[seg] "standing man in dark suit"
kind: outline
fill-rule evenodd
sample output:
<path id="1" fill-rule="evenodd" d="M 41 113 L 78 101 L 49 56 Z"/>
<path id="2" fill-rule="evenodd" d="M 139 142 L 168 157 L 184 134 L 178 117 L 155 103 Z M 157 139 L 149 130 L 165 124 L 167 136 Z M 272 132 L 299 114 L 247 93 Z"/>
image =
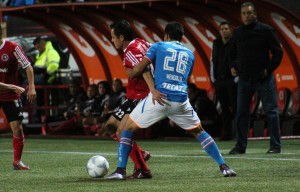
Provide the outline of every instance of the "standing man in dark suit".
<path id="1" fill-rule="evenodd" d="M 253 4 L 249 2 L 246 2 L 241 5 L 241 17 L 244 24 L 235 30 L 232 38 L 233 44 L 231 54 L 231 71 L 233 76 L 239 75 L 239 78 L 237 94 L 237 142 L 234 148 L 228 154 L 242 154 L 246 152 L 250 109 L 250 105 L 253 94 L 254 94 L 256 90 L 262 102 L 264 111 L 267 117 L 268 129 L 270 137 L 270 148 L 267 153 L 281 153 L 280 130 L 278 108 L 277 102 L 275 81 L 273 75 L 274 70 L 280 65 L 283 55 L 283 51 L 281 45 L 276 37 L 272 27 L 266 24 L 257 21 L 257 16 L 255 8 Z"/>
<path id="2" fill-rule="evenodd" d="M 222 21 L 219 29 L 221 37 L 214 40 L 213 45 L 212 51 L 211 72 L 211 81 L 213 82 L 216 92 L 217 97 L 220 102 L 222 110 L 222 120 L 223 132 L 221 140 L 232 140 L 232 119 L 233 121 L 236 105 L 236 94 L 237 88 L 236 84 L 238 77 L 234 78 L 231 73 L 230 68 L 229 57 L 230 47 L 232 44 L 231 40 L 233 29 L 232 25 L 226 21 Z"/>

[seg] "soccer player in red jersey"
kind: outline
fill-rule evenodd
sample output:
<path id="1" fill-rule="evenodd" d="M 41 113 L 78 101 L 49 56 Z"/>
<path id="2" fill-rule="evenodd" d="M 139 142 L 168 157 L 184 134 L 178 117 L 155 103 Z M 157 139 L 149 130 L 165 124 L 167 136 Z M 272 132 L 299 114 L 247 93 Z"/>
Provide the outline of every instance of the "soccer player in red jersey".
<path id="1" fill-rule="evenodd" d="M 112 41 L 117 49 L 121 49 L 124 51 L 123 66 L 125 67 L 127 75 L 131 71 L 134 66 L 139 63 L 150 46 L 150 43 L 138 38 L 134 39 L 133 36 L 133 31 L 129 23 L 124 20 L 119 20 L 110 25 Z M 131 112 L 139 102 L 149 94 L 149 89 L 142 75 L 134 78 L 128 78 L 128 84 L 126 88 L 126 92 L 127 100 L 120 106 L 116 109 L 107 122 L 105 127 L 107 131 L 111 136 L 115 140 L 119 142 L 119 137 L 126 122 Z M 130 156 L 136 166 L 132 175 L 128 177 L 133 179 L 152 178 L 152 174 L 145 161 L 150 158 L 150 153 L 141 149 L 134 141 Z M 144 75 L 151 75 L 148 71 Z"/>
<path id="2" fill-rule="evenodd" d="M 16 85 L 18 82 L 18 68 L 19 66 L 26 71 L 27 78 L 29 83 L 28 86 L 27 98 L 30 103 L 36 98 L 36 93 L 34 83 L 34 76 L 33 69 L 28 59 L 24 53 L 21 47 L 14 43 L 6 40 L 2 40 L 2 30 L 0 27 L 0 93 L 0 106 L 3 110 L 9 123 L 13 133 L 13 149 L 14 157 L 13 168 L 16 170 L 30 170 L 29 166 L 25 165 L 21 160 L 24 144 L 24 137 L 22 123 L 23 116 L 22 111 L 22 106 L 20 98 L 21 94 L 26 90 Z"/>

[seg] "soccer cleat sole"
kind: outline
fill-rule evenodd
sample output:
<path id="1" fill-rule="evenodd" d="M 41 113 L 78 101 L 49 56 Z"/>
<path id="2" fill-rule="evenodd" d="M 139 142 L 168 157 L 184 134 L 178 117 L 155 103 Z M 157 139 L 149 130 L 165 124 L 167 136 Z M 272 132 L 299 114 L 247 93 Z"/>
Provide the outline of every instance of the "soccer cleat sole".
<path id="1" fill-rule="evenodd" d="M 126 180 L 126 175 L 123 175 L 119 173 L 113 172 L 115 173 L 113 173 L 110 175 L 104 178 L 104 179 L 111 180 Z"/>

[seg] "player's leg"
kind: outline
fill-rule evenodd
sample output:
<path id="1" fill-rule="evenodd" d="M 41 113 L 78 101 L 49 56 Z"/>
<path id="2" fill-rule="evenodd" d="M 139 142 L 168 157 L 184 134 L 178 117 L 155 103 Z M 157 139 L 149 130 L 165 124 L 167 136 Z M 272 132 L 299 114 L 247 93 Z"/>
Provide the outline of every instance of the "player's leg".
<path id="1" fill-rule="evenodd" d="M 24 137 L 22 124 L 21 120 L 18 120 L 10 122 L 10 124 L 13 134 L 13 143 L 14 155 L 14 159 L 13 166 L 15 170 L 30 170 L 29 166 L 25 165 L 21 160 L 22 152 L 23 154 L 24 142 Z"/>
<path id="2" fill-rule="evenodd" d="M 119 142 L 119 138 L 121 137 L 122 128 L 125 127 L 125 124 L 128 118 L 129 114 L 126 114 L 126 113 L 128 106 L 128 99 L 126 102 L 122 104 L 119 108 L 116 109 L 114 114 L 110 117 L 105 126 L 106 131 L 107 131 L 111 138 L 112 138 L 116 141 Z M 136 170 L 141 170 L 142 174 L 136 173 L 133 174 L 135 175 L 139 175 L 136 177 L 150 178 L 152 177 L 151 172 L 146 163 L 145 164 L 145 160 L 143 157 L 141 148 L 134 142 L 133 143 L 133 149 L 131 153 L 130 152 L 130 157 L 134 163 L 135 165 Z M 132 110 L 135 106 L 131 106 Z"/>
<path id="3" fill-rule="evenodd" d="M 23 115 L 21 109 L 21 101 L 19 100 L 15 100 L 17 101 L 3 103 L 3 110 L 6 116 L 12 130 L 13 136 L 13 149 L 14 157 L 13 166 L 15 170 L 30 170 L 30 168 L 21 161 L 21 157 L 23 152 L 24 142 L 24 137 L 22 123 Z"/>
<path id="4" fill-rule="evenodd" d="M 184 129 L 194 136 L 200 143 L 202 147 L 205 151 L 212 159 L 216 161 L 225 177 L 232 176 L 236 176 L 236 173 L 226 165 L 224 160 L 215 142 L 211 136 L 202 128 L 199 117 L 197 115 L 188 101 L 182 104 L 172 104 L 171 107 L 174 107 L 174 114 L 169 115 L 169 118 L 182 128 Z"/>
<path id="5" fill-rule="evenodd" d="M 126 125 L 125 123 L 126 128 L 121 134 L 119 143 L 118 148 L 118 165 L 116 171 L 112 173 L 112 174 L 106 177 L 106 179 L 111 179 L 122 180 L 126 179 L 126 165 L 127 167 L 128 158 L 132 148 L 133 141 L 132 139 L 135 128 L 135 124 L 133 124 L 133 122 L 129 120 L 130 121 L 126 121 Z"/>
<path id="6" fill-rule="evenodd" d="M 133 132 L 138 128 L 145 128 L 149 127 L 153 124 L 160 120 L 165 118 L 166 116 L 164 113 L 165 111 L 163 106 L 159 105 L 153 105 L 151 97 L 147 99 L 144 99 L 141 103 L 140 102 L 132 112 L 126 122 L 122 132 L 119 144 L 118 151 L 118 167 L 114 173 L 105 178 L 110 179 L 115 179 L 119 180 L 126 179 L 125 175 L 126 171 L 126 167 L 130 150 L 131 150 L 133 141 L 132 142 Z"/>
<path id="7" fill-rule="evenodd" d="M 133 174 L 128 177 L 128 178 L 133 179 L 137 179 L 152 178 L 152 175 L 150 170 L 146 162 L 147 157 L 142 154 L 147 153 L 150 155 L 149 152 L 145 151 L 142 150 L 134 140 L 132 143 L 132 147 L 131 151 L 129 155 L 135 165 Z M 129 116 L 129 114 L 126 114 L 122 119 L 118 128 L 117 133 L 118 137 L 121 138 L 121 135 L 123 131 L 125 131 L 126 124 L 128 120 Z"/>
<path id="8" fill-rule="evenodd" d="M 200 143 L 202 147 L 205 151 L 212 159 L 216 161 L 224 177 L 236 176 L 236 173 L 229 167 L 228 167 L 219 150 L 217 145 L 211 136 L 205 131 L 204 130 L 200 124 L 199 127 L 195 128 L 196 129 L 189 130 L 189 133 L 193 135 Z"/>

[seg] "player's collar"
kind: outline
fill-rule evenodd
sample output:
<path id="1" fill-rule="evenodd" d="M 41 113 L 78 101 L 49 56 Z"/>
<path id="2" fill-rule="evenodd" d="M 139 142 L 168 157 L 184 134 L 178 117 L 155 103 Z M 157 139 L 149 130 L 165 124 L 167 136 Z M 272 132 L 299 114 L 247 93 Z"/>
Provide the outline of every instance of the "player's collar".
<path id="1" fill-rule="evenodd" d="M 134 39 L 130 42 L 129 43 L 125 49 L 122 51 L 125 52 L 126 50 L 129 46 L 130 45 L 137 39 Z"/>

